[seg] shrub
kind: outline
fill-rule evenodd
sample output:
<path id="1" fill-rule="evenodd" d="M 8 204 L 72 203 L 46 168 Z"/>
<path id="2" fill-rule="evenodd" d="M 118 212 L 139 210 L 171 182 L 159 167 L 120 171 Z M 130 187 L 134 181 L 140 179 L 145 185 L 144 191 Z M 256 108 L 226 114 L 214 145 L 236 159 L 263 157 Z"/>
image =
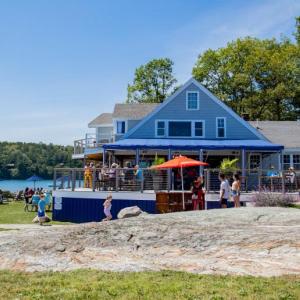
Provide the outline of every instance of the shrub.
<path id="1" fill-rule="evenodd" d="M 268 192 L 258 192 L 253 196 L 252 200 L 257 207 L 289 207 L 295 204 L 296 200 L 293 196 L 285 194 Z"/>

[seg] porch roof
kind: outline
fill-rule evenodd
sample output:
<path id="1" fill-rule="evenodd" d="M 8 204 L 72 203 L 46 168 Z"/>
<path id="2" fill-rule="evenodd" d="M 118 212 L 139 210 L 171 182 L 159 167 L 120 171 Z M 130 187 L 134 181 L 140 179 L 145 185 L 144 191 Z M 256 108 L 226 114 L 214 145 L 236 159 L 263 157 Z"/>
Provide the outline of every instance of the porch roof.
<path id="1" fill-rule="evenodd" d="M 237 149 L 254 150 L 260 150 L 279 151 L 283 149 L 284 147 L 278 144 L 274 144 L 268 141 L 264 140 L 209 140 L 181 139 L 124 139 L 118 141 L 114 143 L 102 145 L 105 150 L 130 149 L 161 149 L 184 150 L 195 150 L 199 149 L 208 150 L 219 150 L 228 149 L 233 150 Z"/>

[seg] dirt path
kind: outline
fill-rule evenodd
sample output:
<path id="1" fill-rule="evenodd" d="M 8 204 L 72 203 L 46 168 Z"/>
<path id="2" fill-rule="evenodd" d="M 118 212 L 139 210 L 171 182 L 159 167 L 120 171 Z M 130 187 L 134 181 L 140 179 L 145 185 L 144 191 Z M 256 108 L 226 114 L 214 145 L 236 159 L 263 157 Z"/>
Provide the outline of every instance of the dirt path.
<path id="1" fill-rule="evenodd" d="M 5 231 L 0 231 L 0 268 L 31 271 L 54 270 L 67 270 L 79 268 L 93 268 L 105 270 L 128 271 L 155 270 L 167 269 L 180 270 L 198 273 L 243 274 L 269 276 L 287 274 L 300 274 L 300 210 L 296 209 L 272 208 L 241 208 L 239 209 L 215 210 L 196 212 L 177 213 L 161 215 L 143 215 L 139 217 L 103 223 L 92 223 L 77 225 L 56 225 L 50 226 L 28 225 L 0 225 L 0 228 L 13 229 Z"/>

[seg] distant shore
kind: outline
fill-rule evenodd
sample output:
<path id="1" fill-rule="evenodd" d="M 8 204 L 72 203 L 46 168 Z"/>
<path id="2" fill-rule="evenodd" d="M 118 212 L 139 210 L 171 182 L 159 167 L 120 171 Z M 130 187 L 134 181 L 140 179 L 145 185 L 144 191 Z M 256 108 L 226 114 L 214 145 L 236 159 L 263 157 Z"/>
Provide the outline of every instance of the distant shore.
<path id="1" fill-rule="evenodd" d="M 27 187 L 32 188 L 34 187 L 34 183 L 30 181 L 24 180 L 20 180 L 10 179 L 8 180 L 0 180 L 0 189 L 3 190 L 12 192 L 16 192 L 22 190 L 23 190 Z M 53 180 L 43 180 L 35 183 L 35 187 L 37 188 L 37 187 L 50 190 L 52 189 Z"/>

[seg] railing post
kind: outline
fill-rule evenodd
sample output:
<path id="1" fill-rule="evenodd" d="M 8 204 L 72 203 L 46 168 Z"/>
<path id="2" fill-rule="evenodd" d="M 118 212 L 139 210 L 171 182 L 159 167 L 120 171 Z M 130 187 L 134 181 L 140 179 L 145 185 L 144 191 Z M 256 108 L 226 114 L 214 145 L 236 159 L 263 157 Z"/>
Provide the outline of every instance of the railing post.
<path id="1" fill-rule="evenodd" d="M 282 181 L 282 192 L 284 195 L 285 191 L 285 182 L 284 173 L 282 170 L 282 177 L 281 175 Z M 297 180 L 296 177 L 295 180 Z"/>
<path id="2" fill-rule="evenodd" d="M 140 189 L 141 187 L 141 193 L 143 193 L 144 187 L 144 169 L 141 169 L 142 173 L 141 174 L 141 184 Z"/>
<path id="3" fill-rule="evenodd" d="M 72 191 L 74 191 L 76 186 L 76 170 L 74 169 L 73 168 L 71 172 L 72 182 Z"/>
<path id="4" fill-rule="evenodd" d="M 71 173 L 69 169 L 68 174 L 68 184 L 67 188 L 70 189 L 71 187 L 70 183 L 71 185 Z"/>
<path id="5" fill-rule="evenodd" d="M 119 169 L 116 169 L 116 179 L 115 177 L 116 181 L 115 184 L 116 186 L 115 189 L 117 193 L 119 190 L 119 173 L 120 175 Z"/>
<path id="6" fill-rule="evenodd" d="M 207 170 L 207 174 L 206 187 L 206 191 L 209 192 L 210 188 L 210 170 Z"/>
<path id="7" fill-rule="evenodd" d="M 57 173 L 56 169 L 54 169 L 53 180 L 53 188 L 54 192 L 56 189 L 56 185 Z"/>
<path id="8" fill-rule="evenodd" d="M 95 192 L 95 188 L 96 174 L 96 170 L 97 169 L 93 168 L 92 173 L 92 191 Z"/>
<path id="9" fill-rule="evenodd" d="M 261 191 L 261 177 L 258 173 L 258 190 Z"/>

